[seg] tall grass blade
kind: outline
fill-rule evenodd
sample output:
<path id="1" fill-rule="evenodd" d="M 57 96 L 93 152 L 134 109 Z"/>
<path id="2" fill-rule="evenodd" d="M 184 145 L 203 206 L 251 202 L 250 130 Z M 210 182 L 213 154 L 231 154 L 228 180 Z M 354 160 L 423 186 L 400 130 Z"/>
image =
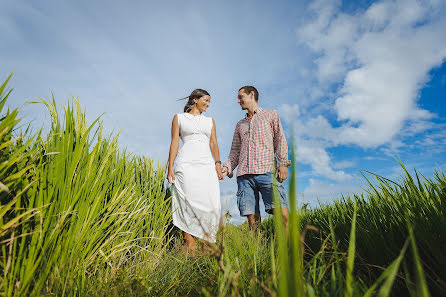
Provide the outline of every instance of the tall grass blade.
<path id="1" fill-rule="evenodd" d="M 426 280 L 419 255 L 412 226 L 408 223 L 408 227 L 411 246 L 413 258 L 415 263 L 416 279 L 417 291 L 417 295 L 423 297 L 429 297 L 430 295 L 427 284 Z"/>
<path id="2" fill-rule="evenodd" d="M 351 223 L 351 227 L 349 243 L 347 262 L 346 275 L 346 291 L 345 296 L 348 297 L 353 297 L 354 283 L 353 273 L 355 256 L 356 246 L 356 223 L 357 207 L 355 202 L 354 207 L 354 211 Z"/>
<path id="3" fill-rule="evenodd" d="M 289 293 L 293 296 L 303 296 L 305 292 L 305 288 L 303 272 L 303 261 L 301 237 L 300 220 L 299 216 L 296 195 L 296 161 L 294 141 L 292 141 L 291 152 L 291 158 L 292 162 L 291 167 L 291 171 L 289 185 L 289 203 L 290 207 L 289 214 L 289 226 L 290 254 L 290 259 L 289 268 L 290 272 L 289 279 Z"/>

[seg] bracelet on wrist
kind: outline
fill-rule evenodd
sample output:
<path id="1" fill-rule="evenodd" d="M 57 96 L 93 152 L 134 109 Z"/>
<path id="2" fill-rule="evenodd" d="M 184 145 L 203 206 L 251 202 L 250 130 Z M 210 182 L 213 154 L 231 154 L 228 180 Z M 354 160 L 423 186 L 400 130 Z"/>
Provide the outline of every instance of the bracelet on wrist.
<path id="1" fill-rule="evenodd" d="M 220 160 L 216 160 L 218 161 L 215 161 L 215 165 L 220 164 L 221 166 L 222 162 Z"/>

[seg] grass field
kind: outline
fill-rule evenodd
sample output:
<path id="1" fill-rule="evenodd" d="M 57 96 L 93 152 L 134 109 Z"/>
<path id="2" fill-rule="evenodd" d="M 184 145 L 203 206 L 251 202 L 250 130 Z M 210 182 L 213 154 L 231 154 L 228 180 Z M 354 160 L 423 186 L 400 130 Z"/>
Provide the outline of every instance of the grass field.
<path id="1" fill-rule="evenodd" d="M 295 199 L 297 169 L 291 170 L 289 195 L 291 199 L 289 234 L 286 233 L 279 214 L 263 222 L 260 232 L 251 232 L 246 224 L 239 226 L 227 224 L 221 228 L 217 244 L 199 243 L 199 252 L 193 258 L 181 248 L 181 237 L 171 227 L 170 196 L 164 185 L 166 164 L 155 164 L 148 158 L 133 155 L 119 149 L 117 135 L 104 136 L 100 119 L 88 125 L 76 98 L 59 115 L 53 100 L 43 100 L 52 119 L 49 133 L 34 132 L 20 121 L 18 110 L 4 110 L 9 93 L 6 81 L 0 89 L 0 295 L 6 296 L 446 296 L 446 205 L 446 175 L 439 169 L 432 180 L 425 178 L 415 171 L 409 173 L 401 163 L 402 177 L 396 182 L 364 171 L 364 179 L 369 182 L 368 195 L 347 197 L 313 209 L 297 209 Z"/>

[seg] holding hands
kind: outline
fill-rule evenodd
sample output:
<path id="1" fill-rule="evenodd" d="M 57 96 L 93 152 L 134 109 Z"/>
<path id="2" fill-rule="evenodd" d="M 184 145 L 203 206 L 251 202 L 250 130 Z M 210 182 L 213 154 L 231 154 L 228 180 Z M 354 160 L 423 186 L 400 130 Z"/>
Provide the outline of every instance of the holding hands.
<path id="1" fill-rule="evenodd" d="M 229 176 L 227 177 L 232 178 L 233 174 L 231 174 L 233 173 L 229 174 L 229 169 L 225 166 L 223 166 L 222 172 L 224 176 Z"/>

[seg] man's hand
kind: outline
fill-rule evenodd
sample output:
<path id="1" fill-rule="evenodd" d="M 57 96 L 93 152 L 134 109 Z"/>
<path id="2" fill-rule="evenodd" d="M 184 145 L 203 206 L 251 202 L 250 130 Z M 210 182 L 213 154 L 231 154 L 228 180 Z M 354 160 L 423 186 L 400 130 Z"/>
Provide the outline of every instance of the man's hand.
<path id="1" fill-rule="evenodd" d="M 222 171 L 223 176 L 227 176 L 228 174 L 228 170 L 226 166 L 223 166 Z"/>
<path id="2" fill-rule="evenodd" d="M 288 167 L 284 167 L 286 166 L 282 167 L 279 167 L 277 171 L 276 172 L 276 176 L 277 180 L 281 183 L 285 181 L 288 177 Z"/>
<path id="3" fill-rule="evenodd" d="M 232 178 L 233 174 L 231 174 L 233 173 L 229 174 L 229 169 L 225 166 L 223 166 L 222 172 L 224 176 L 229 176 L 227 177 Z"/>

